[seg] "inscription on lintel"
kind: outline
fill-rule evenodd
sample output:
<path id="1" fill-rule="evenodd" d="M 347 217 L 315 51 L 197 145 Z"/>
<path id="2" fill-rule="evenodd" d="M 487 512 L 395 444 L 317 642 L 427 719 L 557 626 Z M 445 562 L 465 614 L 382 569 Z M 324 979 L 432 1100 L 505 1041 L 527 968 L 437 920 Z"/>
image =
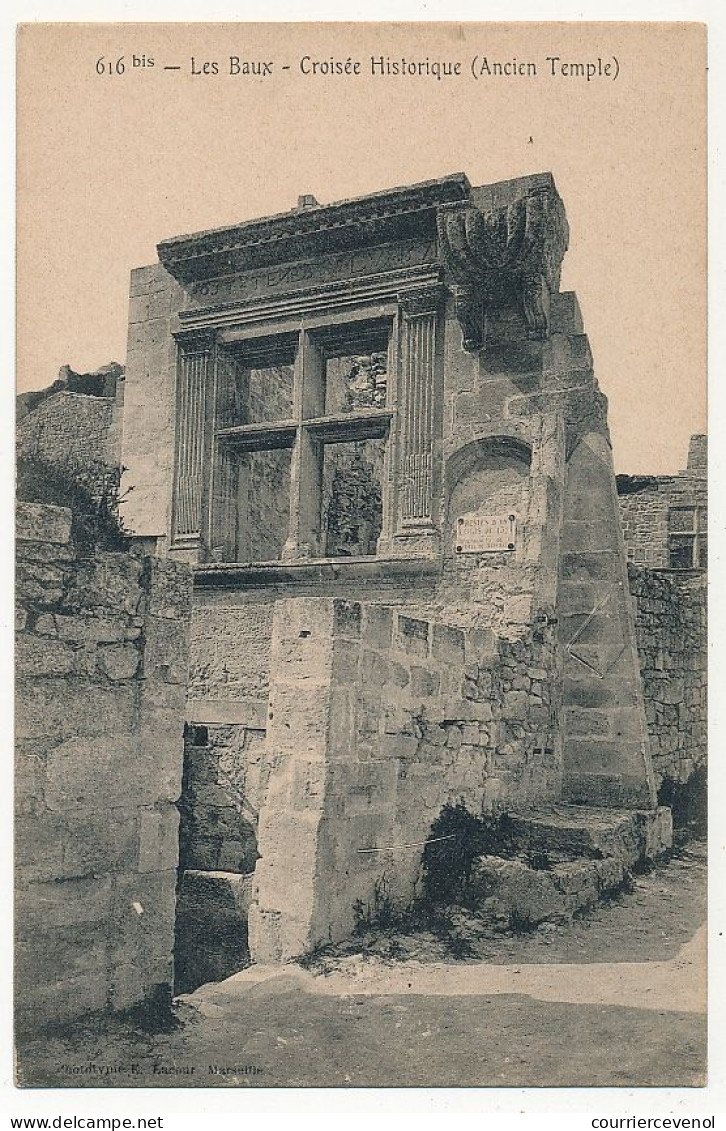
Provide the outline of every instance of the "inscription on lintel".
<path id="1" fill-rule="evenodd" d="M 187 308 L 196 308 L 228 302 L 249 300 L 266 295 L 292 292 L 306 287 L 435 262 L 437 258 L 437 241 L 408 240 L 403 242 L 330 254 L 314 260 L 298 262 L 191 283 L 186 286 Z"/>
<path id="2" fill-rule="evenodd" d="M 518 517 L 514 511 L 499 515 L 491 515 L 469 514 L 458 517 L 456 521 L 455 542 L 455 552 L 459 554 L 505 551 L 516 550 Z"/>

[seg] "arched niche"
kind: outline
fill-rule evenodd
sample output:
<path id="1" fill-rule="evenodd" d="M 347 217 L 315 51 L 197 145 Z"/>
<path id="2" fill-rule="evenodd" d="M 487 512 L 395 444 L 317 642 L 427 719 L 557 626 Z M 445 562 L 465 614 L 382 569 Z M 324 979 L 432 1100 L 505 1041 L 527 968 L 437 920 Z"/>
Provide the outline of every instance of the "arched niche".
<path id="1" fill-rule="evenodd" d="M 445 558 L 455 557 L 455 531 L 458 517 L 467 515 L 496 516 L 513 512 L 518 516 L 518 541 L 521 545 L 521 527 L 526 515 L 528 505 L 531 450 L 528 444 L 515 436 L 496 435 L 472 441 L 454 453 L 448 462 L 446 476 Z M 481 559 L 491 560 L 492 554 L 462 556 L 462 563 L 475 563 Z M 516 550 L 510 557 L 516 560 Z"/>

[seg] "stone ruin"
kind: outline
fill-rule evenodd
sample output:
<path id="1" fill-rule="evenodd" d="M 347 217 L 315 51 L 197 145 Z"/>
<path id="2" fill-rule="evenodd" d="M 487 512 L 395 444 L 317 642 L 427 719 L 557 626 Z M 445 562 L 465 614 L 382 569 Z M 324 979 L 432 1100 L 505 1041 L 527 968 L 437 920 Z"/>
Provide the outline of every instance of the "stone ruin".
<path id="1" fill-rule="evenodd" d="M 352 933 L 360 906 L 371 906 L 382 886 L 402 906 L 418 891 L 423 845 L 444 805 L 462 803 L 473 813 L 510 813 L 547 840 L 598 828 L 626 864 L 669 846 L 669 813 L 659 808 L 604 397 L 598 387 L 576 297 L 558 287 L 569 234 L 564 207 L 550 173 L 476 187 L 461 174 L 325 206 L 307 198 L 289 213 L 160 242 L 157 263 L 133 271 L 123 405 L 124 520 L 140 553 L 191 565 L 194 578 L 183 772 L 176 947 L 177 985 L 183 989 L 229 973 L 248 959 L 276 963 Z"/>
<path id="2" fill-rule="evenodd" d="M 558 287 L 569 234 L 564 207 L 549 173 L 474 188 L 459 175 L 326 206 L 300 206 L 293 212 L 159 243 L 159 262 L 132 272 L 122 461 L 132 488 L 124 518 L 146 550 L 192 564 L 195 581 L 188 704 L 186 830 L 182 903 L 197 926 L 206 912 L 187 893 L 217 885 L 219 907 L 248 907 L 252 957 L 278 961 L 353 930 L 355 903 L 369 903 L 382 879 L 396 901 L 413 897 L 427 833 L 444 803 L 463 800 L 473 812 L 583 806 L 656 814 L 656 796 L 607 420 L 576 298 Z"/>
<path id="3" fill-rule="evenodd" d="M 114 361 L 90 373 L 77 373 L 68 365 L 62 366 L 56 380 L 46 389 L 19 394 L 16 403 L 16 450 L 19 457 L 39 459 L 58 464 L 86 466 L 96 464 L 119 468 L 121 461 L 121 435 L 123 416 L 124 367 Z"/>

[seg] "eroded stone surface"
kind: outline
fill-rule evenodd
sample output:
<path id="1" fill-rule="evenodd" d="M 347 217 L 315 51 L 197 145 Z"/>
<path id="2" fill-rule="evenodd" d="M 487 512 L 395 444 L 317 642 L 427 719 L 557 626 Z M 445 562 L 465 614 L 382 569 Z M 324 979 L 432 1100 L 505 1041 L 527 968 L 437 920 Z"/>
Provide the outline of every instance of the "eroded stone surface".
<path id="1" fill-rule="evenodd" d="M 160 569 L 114 553 L 79 561 L 62 554 L 63 586 L 59 593 L 19 591 L 23 611 L 18 638 L 17 701 L 18 720 L 16 857 L 18 965 L 15 978 L 20 1028 L 65 1021 L 93 1010 L 126 1008 L 170 985 L 178 850 L 178 814 L 175 806 L 181 787 L 187 636 L 181 611 L 189 605 L 190 579 L 187 567 L 168 562 Z M 40 506 L 30 508 L 32 523 L 25 520 L 17 553 L 22 564 L 30 534 L 46 540 L 41 544 L 65 550 L 70 529 L 70 513 Z M 154 641 L 154 618 L 142 614 L 147 597 L 159 608 L 179 608 L 172 661 L 161 666 L 156 642 L 148 665 L 143 664 L 145 643 Z M 151 696 L 155 681 L 172 681 L 176 704 L 155 705 Z"/>

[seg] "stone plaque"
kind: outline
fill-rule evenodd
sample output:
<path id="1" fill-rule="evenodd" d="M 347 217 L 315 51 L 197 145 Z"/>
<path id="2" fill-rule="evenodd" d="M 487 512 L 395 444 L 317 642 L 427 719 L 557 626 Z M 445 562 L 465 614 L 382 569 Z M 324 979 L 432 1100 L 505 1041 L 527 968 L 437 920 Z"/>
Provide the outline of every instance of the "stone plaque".
<path id="1" fill-rule="evenodd" d="M 505 514 L 495 515 L 483 515 L 475 513 L 461 516 L 456 519 L 455 548 L 456 554 L 508 551 L 515 550 L 517 535 L 517 515 L 513 511 Z"/>

